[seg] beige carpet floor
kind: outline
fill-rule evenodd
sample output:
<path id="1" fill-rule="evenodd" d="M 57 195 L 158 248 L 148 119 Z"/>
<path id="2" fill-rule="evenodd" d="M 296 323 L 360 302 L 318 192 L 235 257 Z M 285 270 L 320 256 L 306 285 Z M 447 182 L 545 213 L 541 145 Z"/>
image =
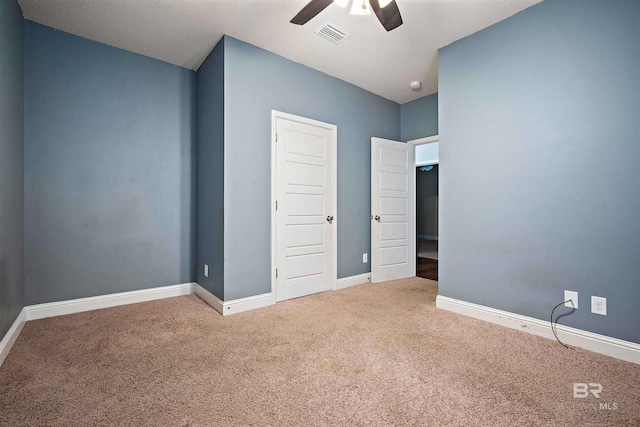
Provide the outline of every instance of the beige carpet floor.
<path id="1" fill-rule="evenodd" d="M 640 425 L 640 366 L 579 349 L 567 350 L 556 342 L 434 308 L 438 283 L 422 279 L 409 279 L 373 285 L 369 284 L 288 301 L 263 309 L 222 317 L 193 295 L 28 322 L 0 371 L 0 425 L 102 426 L 198 426 L 304 426 L 415 425 L 434 426 L 527 426 Z M 601 398 L 574 399 L 573 387 L 573 383 L 602 383 Z"/>

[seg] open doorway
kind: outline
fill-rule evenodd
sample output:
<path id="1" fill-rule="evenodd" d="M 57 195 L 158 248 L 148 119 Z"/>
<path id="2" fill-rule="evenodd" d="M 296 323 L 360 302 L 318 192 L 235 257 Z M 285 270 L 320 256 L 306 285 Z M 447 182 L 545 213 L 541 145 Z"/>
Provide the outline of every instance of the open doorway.
<path id="1" fill-rule="evenodd" d="M 416 226 L 416 276 L 438 281 L 438 224 L 439 160 L 439 148 L 438 135 L 408 142 L 415 146 L 416 180 L 415 186 Z"/>

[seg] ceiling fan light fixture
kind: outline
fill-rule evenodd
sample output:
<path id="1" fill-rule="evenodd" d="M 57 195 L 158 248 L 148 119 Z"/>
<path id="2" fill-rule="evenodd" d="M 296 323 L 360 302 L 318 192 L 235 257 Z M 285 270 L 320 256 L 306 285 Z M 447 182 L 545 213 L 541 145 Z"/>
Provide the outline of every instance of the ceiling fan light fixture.
<path id="1" fill-rule="evenodd" d="M 395 0 L 352 0 L 350 14 L 355 15 L 370 15 L 372 10 L 386 31 L 391 31 L 403 24 L 401 15 Z M 303 25 L 312 19 L 330 5 L 335 2 L 341 5 L 348 5 L 350 0 L 312 0 L 304 7 L 292 18 L 290 22 L 297 25 Z"/>
<path id="2" fill-rule="evenodd" d="M 339 6 L 339 7 L 344 8 L 348 7 L 349 3 L 350 0 L 334 0 L 334 3 Z"/>
<path id="3" fill-rule="evenodd" d="M 371 11 L 370 10 L 370 6 L 368 2 L 368 0 L 353 0 L 351 9 L 350 14 L 353 15 L 370 15 Z"/>

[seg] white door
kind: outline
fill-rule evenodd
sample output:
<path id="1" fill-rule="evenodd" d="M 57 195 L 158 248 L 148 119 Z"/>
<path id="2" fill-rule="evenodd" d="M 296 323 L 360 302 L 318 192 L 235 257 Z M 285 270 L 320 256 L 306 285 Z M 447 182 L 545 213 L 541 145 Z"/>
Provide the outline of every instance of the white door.
<path id="1" fill-rule="evenodd" d="M 276 233 L 276 300 L 280 301 L 333 289 L 335 278 L 334 246 L 336 221 L 335 217 L 334 174 L 335 139 L 337 134 L 335 126 L 295 116 L 274 112 L 276 133 Z"/>
<path id="2" fill-rule="evenodd" d="M 372 205 L 371 228 L 372 251 L 371 262 L 371 279 L 372 283 L 415 276 L 416 267 L 415 252 L 415 207 L 414 192 L 415 180 L 414 147 L 409 144 L 372 137 L 371 194 Z"/>

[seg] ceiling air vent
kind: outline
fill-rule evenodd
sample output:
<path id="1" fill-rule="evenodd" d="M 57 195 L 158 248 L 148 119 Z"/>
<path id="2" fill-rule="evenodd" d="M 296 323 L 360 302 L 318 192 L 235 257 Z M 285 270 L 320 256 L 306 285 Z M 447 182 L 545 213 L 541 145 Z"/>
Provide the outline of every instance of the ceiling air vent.
<path id="1" fill-rule="evenodd" d="M 341 41 L 350 36 L 350 34 L 345 31 L 338 28 L 334 25 L 330 23 L 326 23 L 325 25 L 320 28 L 316 32 L 317 34 L 335 44 L 339 44 Z"/>

